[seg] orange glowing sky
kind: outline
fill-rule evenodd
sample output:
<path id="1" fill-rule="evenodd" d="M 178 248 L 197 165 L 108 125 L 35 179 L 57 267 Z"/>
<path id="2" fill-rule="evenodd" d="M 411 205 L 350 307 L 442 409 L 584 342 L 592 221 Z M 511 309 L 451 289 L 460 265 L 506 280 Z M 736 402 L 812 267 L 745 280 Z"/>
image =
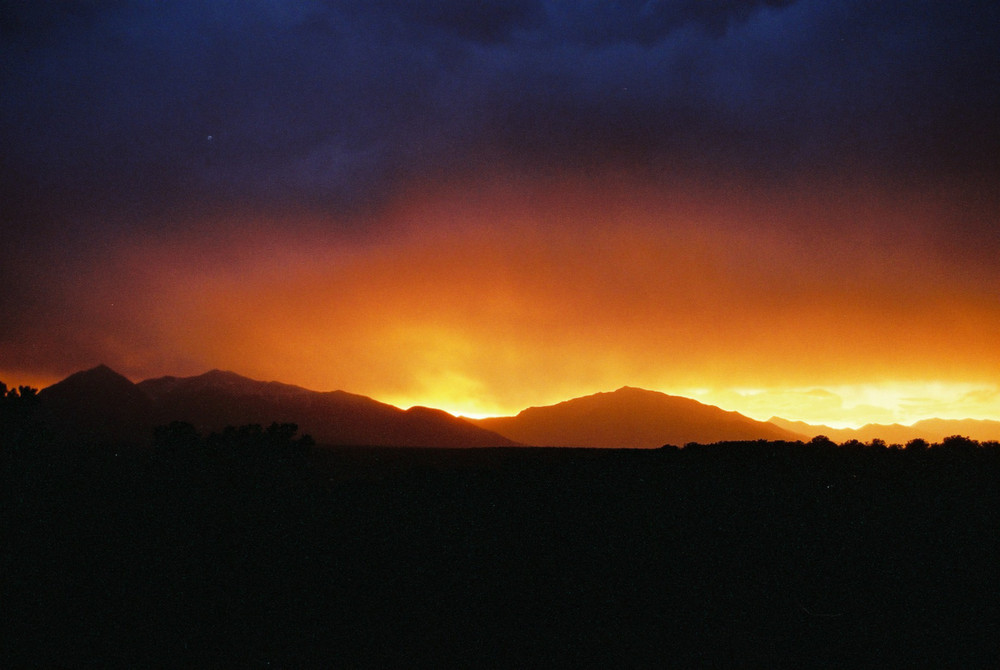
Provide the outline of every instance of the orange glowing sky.
<path id="1" fill-rule="evenodd" d="M 0 381 L 43 386 L 103 362 L 133 380 L 227 369 L 249 377 L 363 394 L 404 407 L 420 403 L 467 415 L 500 415 L 627 385 L 684 395 L 763 419 L 773 416 L 841 426 L 939 417 L 1000 419 L 1000 89 L 995 2 L 947 3 L 808 1 L 562 3 L 540 0 L 495 3 L 403 2 L 284 3 L 271 0 L 229 6 L 177 0 L 169 3 L 20 3 L 3 11 L 0 39 Z"/>
<path id="2" fill-rule="evenodd" d="M 419 403 L 473 416 L 514 414 L 522 408 L 630 385 L 684 395 L 763 419 L 775 416 L 837 426 L 943 417 L 1000 418 L 996 372 L 1000 367 L 1000 308 L 995 277 L 964 259 L 952 258 L 929 231 L 955 213 L 933 194 L 888 194 L 856 187 L 848 201 L 837 187 L 796 189 L 794 197 L 761 189 L 705 192 L 687 184 L 668 192 L 619 175 L 525 179 L 501 175 L 408 192 L 380 215 L 381 239 L 326 234 L 318 221 L 290 240 L 283 224 L 265 219 L 216 222 L 214 239 L 165 236 L 135 240 L 94 262 L 81 261 L 80 275 L 53 307 L 81 326 L 56 338 L 39 336 L 33 346 L 80 348 L 80 334 L 93 363 L 104 361 L 134 379 L 167 374 L 196 374 L 215 367 L 321 390 L 345 389 L 405 407 Z M 5 369 L 3 379 L 47 380 L 38 369 Z M 74 371 L 66 364 L 46 381 Z"/>

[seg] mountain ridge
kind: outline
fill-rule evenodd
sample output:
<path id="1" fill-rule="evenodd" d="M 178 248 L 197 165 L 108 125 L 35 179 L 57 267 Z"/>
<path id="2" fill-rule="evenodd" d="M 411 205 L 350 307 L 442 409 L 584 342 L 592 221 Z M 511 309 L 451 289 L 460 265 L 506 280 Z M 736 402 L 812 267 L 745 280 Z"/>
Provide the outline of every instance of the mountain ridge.
<path id="1" fill-rule="evenodd" d="M 837 442 L 846 442 L 854 439 L 866 443 L 878 438 L 892 444 L 904 444 L 914 439 L 922 439 L 933 443 L 953 435 L 961 435 L 979 441 L 989 441 L 1000 440 L 1000 421 L 984 419 L 950 419 L 932 418 L 920 420 L 908 425 L 898 423 L 888 424 L 870 423 L 858 428 L 835 428 L 819 424 L 810 424 L 806 422 L 786 420 L 775 416 L 767 421 L 779 426 L 810 436 L 824 435 Z"/>
<path id="2" fill-rule="evenodd" d="M 552 405 L 525 408 L 513 416 L 474 419 L 455 416 L 438 408 L 415 406 L 405 410 L 366 396 L 341 390 L 315 391 L 283 382 L 255 380 L 220 368 L 190 377 L 162 376 L 134 383 L 104 364 L 77 372 L 39 392 L 47 416 L 60 437 L 81 436 L 88 440 L 147 440 L 153 426 L 176 421 L 190 422 L 202 434 L 217 431 L 228 425 L 293 423 L 323 445 L 464 447 L 469 446 L 536 446 L 641 448 L 727 441 L 766 440 L 798 441 L 822 434 L 837 442 L 882 440 L 901 445 L 917 437 L 933 443 L 951 435 L 961 435 L 985 442 L 1000 439 L 1000 421 L 926 419 L 907 426 L 896 424 L 869 424 L 857 429 L 842 429 L 773 417 L 765 422 L 689 398 L 628 386 L 561 401 Z"/>
<path id="3" fill-rule="evenodd" d="M 758 439 L 795 441 L 803 438 L 801 434 L 688 398 L 626 386 L 615 391 L 592 394 L 541 407 L 530 407 L 511 417 L 495 417 L 475 420 L 476 424 L 521 442 L 542 446 L 584 447 L 654 448 L 667 444 L 682 445 L 691 442 L 711 442 Z"/>
<path id="4" fill-rule="evenodd" d="M 161 419 L 189 421 L 203 432 L 221 429 L 225 425 L 235 425 L 265 421 L 291 422 L 298 424 L 302 432 L 311 434 L 318 443 L 330 445 L 387 446 L 446 446 L 451 447 L 514 446 L 514 442 L 446 413 L 434 414 L 411 413 L 369 397 L 340 390 L 321 392 L 279 382 L 254 380 L 228 371 L 213 370 L 194 377 L 144 380 L 138 384 L 154 397 L 158 405 Z"/>
<path id="5" fill-rule="evenodd" d="M 229 425 L 295 423 L 302 434 L 309 434 L 323 446 L 476 447 L 516 446 L 515 442 L 442 411 L 410 412 L 364 396 L 341 391 L 318 392 L 279 382 L 254 380 L 228 371 L 214 370 L 192 377 L 165 376 L 134 383 L 104 364 L 74 374 L 38 392 L 48 420 L 55 426 L 57 436 L 67 441 L 148 443 L 153 427 L 175 421 L 191 423 L 202 434 L 219 431 Z"/>

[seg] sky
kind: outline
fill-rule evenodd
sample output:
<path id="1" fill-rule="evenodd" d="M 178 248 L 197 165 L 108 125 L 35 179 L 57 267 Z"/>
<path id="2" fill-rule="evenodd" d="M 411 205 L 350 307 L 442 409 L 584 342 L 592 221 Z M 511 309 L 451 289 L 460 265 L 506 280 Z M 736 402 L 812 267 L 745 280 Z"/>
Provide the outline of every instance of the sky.
<path id="1" fill-rule="evenodd" d="M 837 426 L 931 418 L 1000 418 L 1000 8 L 992 2 L 800 0 L 546 1 L 371 0 L 111 1 L 3 2 L 0 23 L 0 380 L 42 386 L 103 362 L 133 380 L 222 369 L 319 390 L 344 389 L 405 407 L 418 403 L 473 416 L 504 414 L 627 385 L 684 395 L 763 419 L 773 415 Z"/>

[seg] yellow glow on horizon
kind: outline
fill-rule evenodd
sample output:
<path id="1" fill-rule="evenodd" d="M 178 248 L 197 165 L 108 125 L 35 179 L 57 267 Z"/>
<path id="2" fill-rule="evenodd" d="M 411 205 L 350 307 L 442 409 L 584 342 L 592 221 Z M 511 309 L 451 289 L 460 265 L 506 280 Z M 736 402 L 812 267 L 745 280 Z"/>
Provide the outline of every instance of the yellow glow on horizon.
<path id="1" fill-rule="evenodd" d="M 262 218 L 216 223 L 212 239 L 181 235 L 125 243 L 80 275 L 53 309 L 64 313 L 65 326 L 3 355 L 12 374 L 0 378 L 9 385 L 32 379 L 12 368 L 36 359 L 66 374 L 103 362 L 134 381 L 165 375 L 191 376 L 216 368 L 320 391 L 344 390 L 404 408 L 419 404 L 466 416 L 510 416 L 522 410 L 628 386 L 685 396 L 764 421 L 772 416 L 835 427 L 913 421 L 931 417 L 1000 419 L 1000 396 L 994 372 L 1000 368 L 1000 283 L 980 267 L 962 262 L 913 230 L 933 231 L 950 220 L 931 194 L 856 192 L 847 198 L 839 187 L 798 189 L 792 195 L 764 190 L 702 191 L 685 184 L 666 190 L 618 175 L 544 180 L 500 177 L 407 192 L 365 224 L 379 234 L 351 236 L 320 218 L 289 238 L 287 225 Z M 869 244 L 869 230 L 897 231 L 891 246 Z"/>
<path id="2" fill-rule="evenodd" d="M 1000 388 L 991 385 L 952 382 L 889 382 L 873 385 L 834 385 L 827 388 L 796 388 L 710 389 L 706 388 L 662 389 L 665 394 L 687 397 L 762 421 L 767 421 L 773 417 L 833 428 L 859 428 L 870 423 L 910 425 L 923 419 L 985 419 L 1000 420 Z M 472 390 L 483 386 L 466 379 L 457 379 L 458 383 L 451 386 L 443 376 L 441 386 L 425 395 L 403 394 L 376 397 L 382 401 L 405 409 L 415 406 L 435 407 L 456 416 L 477 419 L 498 416 L 512 416 L 531 406 L 548 405 L 595 393 L 612 391 L 618 388 L 582 389 L 563 396 L 550 397 L 518 406 L 497 404 L 476 396 Z"/>
<path id="3" fill-rule="evenodd" d="M 415 402 L 404 398 L 400 400 L 390 398 L 379 400 L 403 409 L 410 409 L 414 407 L 430 407 L 434 409 L 442 410 L 458 418 L 481 419 L 499 416 L 508 416 L 508 413 L 498 410 L 485 409 L 476 402 L 458 400 L 452 402 L 445 401 L 436 403 L 428 402 Z"/>
<path id="4" fill-rule="evenodd" d="M 834 428 L 858 428 L 869 423 L 910 425 L 918 421 L 931 418 L 952 419 L 1000 419 L 1000 388 L 996 385 L 938 381 L 922 382 L 907 381 L 870 384 L 845 384 L 816 388 L 723 389 L 717 390 L 694 389 L 679 393 L 703 402 L 739 412 L 754 419 L 765 421 L 774 416 L 791 421 L 802 421 L 814 425 L 824 425 Z"/>
<path id="5" fill-rule="evenodd" d="M 26 372 L 15 370 L 12 371 L 0 369 L 0 382 L 3 382 L 10 389 L 26 386 L 39 390 L 58 382 L 66 376 L 60 376 L 48 374 L 41 374 Z"/>

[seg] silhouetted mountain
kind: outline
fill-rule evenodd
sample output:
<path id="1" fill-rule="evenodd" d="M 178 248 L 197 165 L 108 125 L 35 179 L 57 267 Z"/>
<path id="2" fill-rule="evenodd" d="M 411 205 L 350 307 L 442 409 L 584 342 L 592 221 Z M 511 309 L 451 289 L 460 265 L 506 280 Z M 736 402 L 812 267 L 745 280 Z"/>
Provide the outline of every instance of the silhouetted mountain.
<path id="1" fill-rule="evenodd" d="M 441 411 L 418 407 L 407 411 L 363 396 L 340 391 L 318 392 L 287 384 L 252 380 L 230 372 L 214 370 L 199 376 L 184 378 L 166 377 L 139 382 L 138 386 L 155 402 L 157 423 L 176 420 L 190 422 L 202 433 L 216 431 L 228 425 L 244 425 L 250 423 L 288 422 L 298 424 L 300 433 L 311 435 L 319 444 L 340 445 L 425 446 L 457 447 L 474 446 L 512 446 L 515 442 Z"/>
<path id="2" fill-rule="evenodd" d="M 766 422 L 755 421 L 738 413 L 703 404 L 691 399 L 630 387 L 624 387 L 613 392 L 599 393 L 548 406 L 529 408 L 512 417 L 498 417 L 475 420 L 476 424 L 522 443 L 543 446 L 654 448 L 667 444 L 682 445 L 692 442 L 710 443 L 722 441 L 757 440 L 799 440 L 802 435 Z"/>
<path id="3" fill-rule="evenodd" d="M 783 428 L 811 437 L 818 435 L 824 435 L 836 442 L 842 443 L 851 440 L 868 442 L 876 438 L 881 439 L 890 444 L 904 444 L 911 440 L 919 438 L 931 442 L 940 442 L 943 438 L 954 435 L 962 435 L 978 441 L 1000 441 L 1000 421 L 966 419 L 962 420 L 930 419 L 922 420 L 908 426 L 899 424 L 868 424 L 857 429 L 838 429 L 823 425 L 813 425 L 800 421 L 791 421 L 772 416 L 768 421 Z"/>
<path id="4" fill-rule="evenodd" d="M 1000 421 L 925 419 L 910 426 L 869 424 L 859 429 L 838 429 L 777 418 L 764 422 L 686 398 L 629 387 L 570 400 L 555 405 L 525 409 L 516 416 L 474 420 L 455 417 L 440 410 L 417 406 L 406 411 L 361 395 L 340 391 L 318 392 L 283 383 L 258 381 L 218 369 L 193 377 L 160 377 L 135 384 L 104 365 L 74 374 L 40 392 L 41 413 L 56 437 L 95 442 L 149 442 L 152 427 L 175 421 L 191 422 L 202 435 L 229 427 L 249 424 L 296 423 L 301 434 L 310 434 L 319 444 L 340 445 L 461 447 L 514 445 L 649 448 L 670 444 L 757 440 L 795 441 L 823 434 L 836 442 L 882 440 L 902 444 L 918 437 L 935 443 L 950 435 L 963 435 L 979 441 L 1000 440 Z"/>
<path id="5" fill-rule="evenodd" d="M 149 397 L 131 381 L 104 365 L 100 365 L 92 369 L 76 373 L 59 382 L 40 391 L 39 396 L 46 419 L 57 436 L 87 441 L 106 442 L 131 441 L 145 438 L 153 425 L 153 405 Z"/>

